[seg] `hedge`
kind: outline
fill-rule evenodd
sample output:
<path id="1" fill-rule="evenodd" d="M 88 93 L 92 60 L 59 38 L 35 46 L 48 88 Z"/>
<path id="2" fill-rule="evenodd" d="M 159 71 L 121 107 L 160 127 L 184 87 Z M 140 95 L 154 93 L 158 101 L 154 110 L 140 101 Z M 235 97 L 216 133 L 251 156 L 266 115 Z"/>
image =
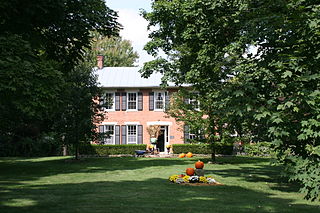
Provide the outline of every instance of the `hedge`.
<path id="1" fill-rule="evenodd" d="M 80 148 L 80 154 L 83 155 L 87 155 L 106 156 L 110 155 L 127 154 L 133 155 L 135 154 L 135 150 L 146 150 L 146 144 L 131 144 L 129 145 L 92 145 L 84 146 Z"/>
<path id="2" fill-rule="evenodd" d="M 173 152 L 177 154 L 180 153 L 184 153 L 191 152 L 195 154 L 211 154 L 212 152 L 210 146 L 207 144 L 173 144 Z M 215 146 L 216 150 L 216 154 L 218 154 L 231 155 L 233 150 L 233 145 L 221 143 L 216 143 Z"/>
<path id="3" fill-rule="evenodd" d="M 253 156 L 269 156 L 273 154 L 272 144 L 269 142 L 256 142 L 258 143 L 250 144 L 246 144 L 244 147 L 244 152 L 246 155 Z"/>

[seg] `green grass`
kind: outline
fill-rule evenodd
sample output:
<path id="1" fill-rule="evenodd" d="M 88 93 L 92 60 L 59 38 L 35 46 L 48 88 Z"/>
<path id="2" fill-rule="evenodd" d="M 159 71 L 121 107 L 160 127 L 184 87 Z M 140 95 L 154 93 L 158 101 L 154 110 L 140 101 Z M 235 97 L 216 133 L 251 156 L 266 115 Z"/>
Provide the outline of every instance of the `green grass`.
<path id="1" fill-rule="evenodd" d="M 84 159 L 79 162 L 75 162 L 66 157 L 52 157 L 48 158 L 0 158 L 0 213 L 23 212 L 59 212 L 63 213 L 72 212 L 117 212 L 214 212 L 320 212 L 320 202 L 313 203 L 303 200 L 303 195 L 298 193 L 298 186 L 281 183 L 281 168 L 270 166 L 269 159 L 264 158 L 230 157 L 218 158 L 219 164 L 205 164 L 206 174 L 214 176 L 216 180 L 224 184 L 223 186 L 191 186 L 174 184 L 167 181 L 170 175 L 183 173 L 187 167 L 193 167 L 197 158 L 187 159 L 116 158 L 98 158 Z M 202 159 L 206 162 L 210 159 Z"/>

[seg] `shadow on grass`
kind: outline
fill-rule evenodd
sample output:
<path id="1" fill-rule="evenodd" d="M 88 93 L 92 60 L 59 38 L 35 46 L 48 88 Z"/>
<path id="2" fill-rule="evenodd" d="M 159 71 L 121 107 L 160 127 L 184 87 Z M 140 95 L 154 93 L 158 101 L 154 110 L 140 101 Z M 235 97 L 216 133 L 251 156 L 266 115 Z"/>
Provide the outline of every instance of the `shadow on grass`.
<path id="1" fill-rule="evenodd" d="M 109 181 L 89 182 L 69 184 L 32 185 L 21 188 L 13 189 L 1 192 L 0 212 L 12 213 L 19 212 L 62 212 L 66 213 L 71 212 L 118 212 L 178 212 L 319 212 L 319 206 L 303 204 L 293 204 L 291 199 L 278 198 L 274 198 L 272 194 L 264 193 L 237 186 L 189 186 L 170 183 L 165 179 L 153 178 L 142 181 Z"/>
<path id="2" fill-rule="evenodd" d="M 77 162 L 73 161 L 71 157 L 48 157 L 46 158 L 0 158 L 0 183 L 3 181 L 14 182 L 32 180 L 36 180 L 42 177 L 51 176 L 59 174 L 84 173 L 97 173 L 120 170 L 134 170 L 152 167 L 156 167 L 178 165 L 186 165 L 191 163 L 189 162 L 195 163 L 191 160 L 179 159 L 172 159 L 138 158 L 131 157 L 99 158 L 84 158 Z"/>

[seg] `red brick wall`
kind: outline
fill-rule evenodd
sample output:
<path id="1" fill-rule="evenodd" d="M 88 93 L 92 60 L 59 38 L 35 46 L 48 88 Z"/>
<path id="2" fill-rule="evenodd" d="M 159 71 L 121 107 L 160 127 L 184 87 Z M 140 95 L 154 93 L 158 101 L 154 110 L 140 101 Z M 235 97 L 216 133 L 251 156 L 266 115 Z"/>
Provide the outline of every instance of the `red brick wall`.
<path id="1" fill-rule="evenodd" d="M 125 121 L 126 122 L 135 122 L 140 124 L 138 125 L 143 125 L 143 144 L 150 144 L 150 137 L 146 130 L 147 126 L 147 122 L 171 122 L 171 125 L 169 127 L 169 144 L 179 144 L 183 143 L 183 127 L 181 123 L 177 123 L 174 118 L 169 117 L 165 112 L 157 111 L 149 111 L 149 92 L 154 91 L 151 89 L 141 89 L 139 90 L 121 90 L 121 92 L 125 91 L 126 92 L 134 91 L 143 93 L 143 111 L 110 111 L 106 113 L 104 122 L 116 122 L 116 125 L 126 125 Z M 169 90 L 169 94 L 170 93 L 174 92 L 174 90 Z"/>

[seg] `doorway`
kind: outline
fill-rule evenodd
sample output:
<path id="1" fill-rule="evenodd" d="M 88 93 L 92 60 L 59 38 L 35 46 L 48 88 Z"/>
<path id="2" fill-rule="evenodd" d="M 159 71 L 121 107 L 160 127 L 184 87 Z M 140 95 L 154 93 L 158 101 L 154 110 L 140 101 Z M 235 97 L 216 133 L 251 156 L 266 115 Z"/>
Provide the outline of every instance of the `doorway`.
<path id="1" fill-rule="evenodd" d="M 161 126 L 160 131 L 160 135 L 158 137 L 157 143 L 157 147 L 159 150 L 159 152 L 164 152 L 166 151 L 165 146 L 168 142 L 168 126 Z"/>

